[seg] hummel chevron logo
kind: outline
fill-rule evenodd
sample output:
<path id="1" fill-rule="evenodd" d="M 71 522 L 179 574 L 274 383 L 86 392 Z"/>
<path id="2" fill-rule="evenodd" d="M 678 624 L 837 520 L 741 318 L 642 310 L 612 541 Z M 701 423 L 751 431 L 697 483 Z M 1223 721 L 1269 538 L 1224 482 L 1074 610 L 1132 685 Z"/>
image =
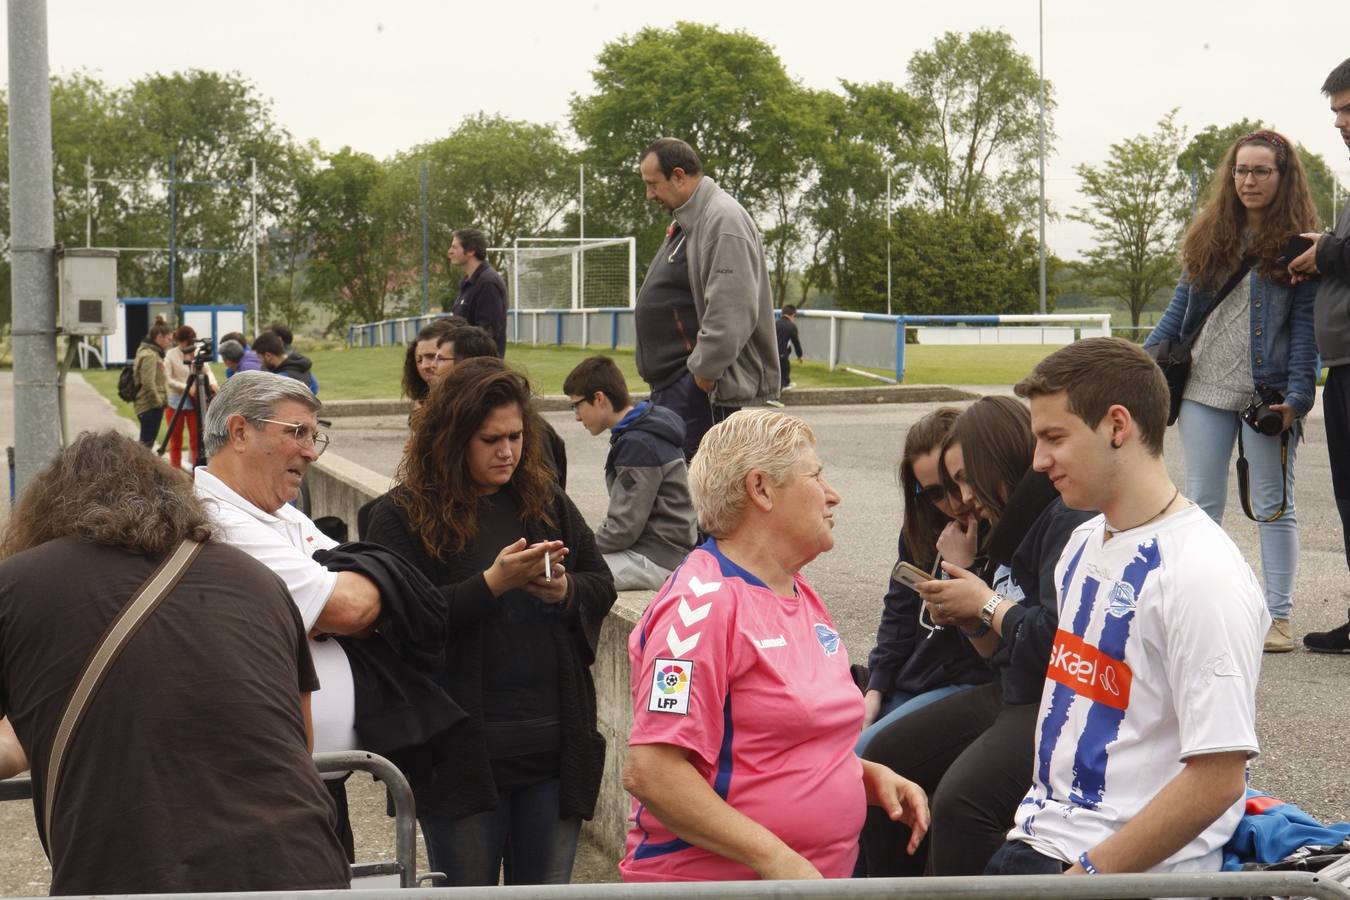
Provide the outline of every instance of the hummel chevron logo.
<path id="1" fill-rule="evenodd" d="M 687 602 L 687 599 L 682 598 L 679 603 L 678 610 L 679 615 L 684 626 L 688 627 L 701 621 L 709 615 L 712 605 L 712 601 L 697 608 L 691 608 Z"/>
<path id="2" fill-rule="evenodd" d="M 696 576 L 691 576 L 689 582 L 689 586 L 696 596 L 700 598 L 709 593 L 718 590 L 721 586 L 720 581 L 705 584 Z"/>
<path id="3" fill-rule="evenodd" d="M 694 633 L 688 638 L 681 641 L 672 624 L 667 633 L 667 645 L 674 657 L 685 657 L 695 648 L 701 637 L 701 633 Z"/>

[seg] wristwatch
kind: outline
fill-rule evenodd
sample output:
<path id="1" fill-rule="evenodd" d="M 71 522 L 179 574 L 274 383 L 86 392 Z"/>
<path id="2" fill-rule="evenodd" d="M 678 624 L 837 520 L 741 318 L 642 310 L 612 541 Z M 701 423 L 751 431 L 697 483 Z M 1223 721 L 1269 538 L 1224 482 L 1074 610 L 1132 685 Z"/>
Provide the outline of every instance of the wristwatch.
<path id="1" fill-rule="evenodd" d="M 992 628 L 993 619 L 999 606 L 1004 602 L 1005 599 L 1000 593 L 994 593 L 981 610 L 979 616 L 981 622 L 987 628 Z"/>

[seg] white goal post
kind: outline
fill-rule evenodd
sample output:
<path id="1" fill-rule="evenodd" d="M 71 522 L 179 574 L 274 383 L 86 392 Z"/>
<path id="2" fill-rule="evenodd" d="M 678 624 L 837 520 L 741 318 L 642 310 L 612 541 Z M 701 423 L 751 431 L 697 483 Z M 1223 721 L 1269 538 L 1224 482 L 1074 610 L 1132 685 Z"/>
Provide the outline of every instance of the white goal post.
<path id="1" fill-rule="evenodd" d="M 636 238 L 560 238 L 526 237 L 513 240 L 511 246 L 488 248 L 488 252 L 508 285 L 510 309 L 572 309 L 634 307 L 636 299 Z"/>

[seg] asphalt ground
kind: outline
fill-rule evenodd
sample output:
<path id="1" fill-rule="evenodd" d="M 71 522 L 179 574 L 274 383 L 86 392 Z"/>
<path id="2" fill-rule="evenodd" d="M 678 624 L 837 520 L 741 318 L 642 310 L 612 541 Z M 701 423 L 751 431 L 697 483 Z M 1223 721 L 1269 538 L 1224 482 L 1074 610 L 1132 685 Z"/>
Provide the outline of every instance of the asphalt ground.
<path id="1" fill-rule="evenodd" d="M 829 604 L 852 661 L 864 662 L 875 632 L 888 573 L 893 563 L 900 513 L 895 466 L 907 427 L 940 404 L 913 404 L 791 408 L 814 428 L 827 477 L 844 498 L 836 517 L 836 547 L 809 565 L 804 573 Z M 1258 696 L 1258 726 L 1263 753 L 1251 767 L 1251 784 L 1294 803 L 1324 821 L 1350 820 L 1350 752 L 1346 748 L 1350 711 L 1344 699 L 1350 687 L 1350 656 L 1327 656 L 1298 652 L 1265 656 Z M 1350 602 L 1350 589 L 1319 415 L 1316 409 L 1309 420 L 1308 438 L 1298 449 L 1296 494 L 1302 541 L 1293 617 L 1296 635 L 1341 625 Z M 0 895 L 45 895 L 50 874 L 34 830 L 31 806 L 23 802 L 0 803 Z M 591 523 L 601 520 L 607 502 L 602 469 L 608 441 L 588 435 L 568 412 L 545 415 L 568 443 L 570 495 Z M 406 416 L 334 419 L 332 452 L 393 477 L 406 435 Z M 348 784 L 359 860 L 388 859 L 392 852 L 392 823 L 384 815 L 384 790 L 359 772 Z M 79 428 L 115 427 L 134 435 L 134 425 L 116 414 L 110 405 L 76 376 L 70 386 L 71 421 Z M 1256 526 L 1243 517 L 1237 505 L 1235 485 L 1230 485 L 1230 507 L 1224 523 L 1254 568 L 1260 569 Z M 574 881 L 614 881 L 614 862 L 583 846 Z M 0 371 L 0 444 L 13 444 L 11 373 Z M 1174 478 L 1181 484 L 1181 445 L 1174 430 L 1168 434 L 1167 456 Z M 0 503 L 0 520 L 8 510 Z"/>

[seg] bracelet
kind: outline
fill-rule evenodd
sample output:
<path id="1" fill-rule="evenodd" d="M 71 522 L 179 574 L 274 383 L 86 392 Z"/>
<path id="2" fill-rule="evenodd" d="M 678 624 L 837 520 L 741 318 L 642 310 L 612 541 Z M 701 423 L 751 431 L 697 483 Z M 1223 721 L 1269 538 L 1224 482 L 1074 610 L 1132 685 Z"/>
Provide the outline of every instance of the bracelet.
<path id="1" fill-rule="evenodd" d="M 1091 861 L 1086 850 L 1078 857 L 1078 862 L 1083 868 L 1088 875 L 1096 875 L 1101 874 Z"/>

